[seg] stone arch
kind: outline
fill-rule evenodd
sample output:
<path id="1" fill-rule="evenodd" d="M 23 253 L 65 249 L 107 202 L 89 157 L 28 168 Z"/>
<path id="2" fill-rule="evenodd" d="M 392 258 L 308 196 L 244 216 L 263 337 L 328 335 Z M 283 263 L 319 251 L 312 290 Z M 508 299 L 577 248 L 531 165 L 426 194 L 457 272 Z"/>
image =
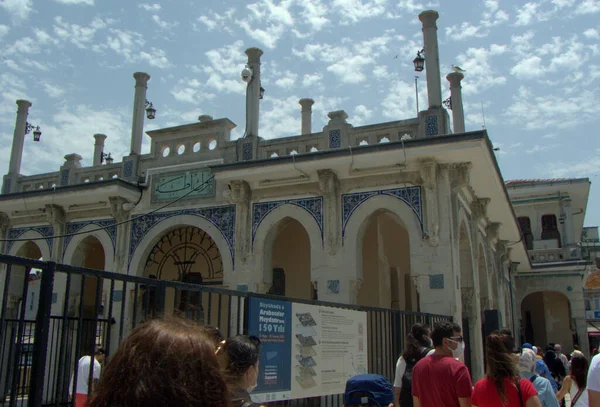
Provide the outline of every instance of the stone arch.
<path id="1" fill-rule="evenodd" d="M 566 349 L 571 349 L 573 346 L 573 334 L 571 322 L 573 317 L 572 301 L 566 293 L 553 290 L 535 291 L 535 289 L 529 289 L 527 294 L 523 295 L 522 299 L 519 303 L 519 309 L 522 322 L 522 337 L 524 341 L 545 347 L 549 343 L 560 343 Z"/>
<path id="2" fill-rule="evenodd" d="M 157 242 L 162 238 L 164 234 L 178 227 L 193 226 L 202 230 L 208 234 L 214 240 L 223 259 L 223 276 L 225 282 L 229 273 L 233 273 L 233 258 L 228 243 L 219 229 L 207 220 L 201 217 L 192 215 L 176 215 L 163 220 L 152 227 L 145 235 L 138 245 L 130 260 L 128 268 L 128 274 L 142 276 L 146 259 Z"/>
<path id="3" fill-rule="evenodd" d="M 45 260 L 51 260 L 51 250 L 46 239 L 42 234 L 37 231 L 33 230 L 29 230 L 20 235 L 17 239 L 35 239 L 44 238 L 39 240 L 23 240 L 17 241 L 13 243 L 8 254 L 13 256 L 17 256 L 21 248 L 27 243 L 32 243 L 36 245 L 39 249 L 41 253 L 41 257 Z"/>
<path id="4" fill-rule="evenodd" d="M 271 287 L 273 280 L 272 259 L 273 241 L 277 235 L 277 230 L 280 225 L 287 220 L 291 219 L 300 223 L 307 234 L 310 244 L 310 278 L 312 282 L 318 277 L 313 274 L 317 268 L 323 252 L 323 243 L 321 229 L 311 214 L 304 209 L 292 204 L 285 204 L 273 209 L 262 221 L 255 232 L 253 251 L 254 249 L 256 264 L 260 271 L 260 276 L 259 280 L 267 289 Z"/>
<path id="5" fill-rule="evenodd" d="M 490 272 L 488 268 L 489 264 L 486 251 L 484 247 L 483 243 L 480 243 L 478 249 L 478 260 L 477 265 L 478 269 L 479 289 L 479 293 L 481 304 L 482 310 L 488 309 L 492 309 L 492 305 L 491 303 L 493 295 L 491 291 L 490 284 Z"/>
<path id="6" fill-rule="evenodd" d="M 362 251 L 357 249 L 362 247 L 362 242 L 368 223 L 369 218 L 377 212 L 387 212 L 394 215 L 395 221 L 407 231 L 409 240 L 410 254 L 411 258 L 423 250 L 422 229 L 420 223 L 412 208 L 403 202 L 399 202 L 399 199 L 388 195 L 377 195 L 368 199 L 355 209 L 347 223 L 344 232 L 344 249 L 345 269 L 350 271 L 350 278 L 354 278 L 358 280 L 362 280 L 362 266 L 363 262 Z M 411 276 L 414 265 L 411 261 Z"/>
<path id="7" fill-rule="evenodd" d="M 80 243 L 90 236 L 94 237 L 101 245 L 104 251 L 104 270 L 111 271 L 115 271 L 114 256 L 115 255 L 113 242 L 108 233 L 108 232 L 102 229 L 98 230 L 98 225 L 94 224 L 88 224 L 79 230 L 78 233 L 82 233 L 73 237 L 65 249 L 63 257 L 63 262 L 66 264 L 73 264 L 73 260 L 76 250 Z"/>

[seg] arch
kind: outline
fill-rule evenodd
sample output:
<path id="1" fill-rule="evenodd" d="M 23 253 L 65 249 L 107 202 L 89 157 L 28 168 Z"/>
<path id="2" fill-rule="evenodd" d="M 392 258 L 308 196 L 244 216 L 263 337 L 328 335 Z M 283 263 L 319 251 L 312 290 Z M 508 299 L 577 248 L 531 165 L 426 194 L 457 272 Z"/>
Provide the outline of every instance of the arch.
<path id="1" fill-rule="evenodd" d="M 150 252 L 158 241 L 164 234 L 177 227 L 194 226 L 206 232 L 215 242 L 221 254 L 223 261 L 224 281 L 227 279 L 227 273 L 233 272 L 233 258 L 227 242 L 218 228 L 202 217 L 191 215 L 176 215 L 167 218 L 159 222 L 150 229 L 140 241 L 131 257 L 128 267 L 128 274 L 143 276 L 145 262 Z"/>
<path id="2" fill-rule="evenodd" d="M 493 296 L 492 292 L 490 292 L 490 274 L 488 269 L 488 265 L 489 265 L 485 249 L 483 243 L 480 243 L 478 250 L 478 268 L 479 290 L 482 310 L 487 309 L 491 309 L 491 299 Z"/>
<path id="3" fill-rule="evenodd" d="M 572 318 L 572 303 L 568 296 L 563 292 L 552 290 L 546 290 L 542 291 L 534 291 L 524 296 L 519 305 L 519 310 L 522 323 L 522 334 L 523 340 L 527 342 L 544 346 L 550 343 L 559 343 L 568 348 L 572 348 L 573 344 L 573 333 L 571 324 Z"/>
<path id="4" fill-rule="evenodd" d="M 34 230 L 30 230 L 25 232 L 18 237 L 20 239 L 25 239 L 44 238 L 40 240 L 29 240 L 17 241 L 13 243 L 8 254 L 13 256 L 17 256 L 17 254 L 22 247 L 27 243 L 31 242 L 36 245 L 39 249 L 41 253 L 43 259 L 47 260 L 51 260 L 51 250 L 46 239 L 42 234 Z"/>
<path id="5" fill-rule="evenodd" d="M 88 224 L 79 230 L 77 235 L 72 238 L 65 249 L 63 256 L 63 262 L 66 264 L 72 265 L 73 263 L 75 252 L 80 243 L 92 235 L 100 243 L 104 251 L 104 270 L 111 271 L 115 271 L 114 257 L 115 255 L 112 239 L 106 230 L 98 230 L 98 225 L 94 224 Z M 95 230 L 92 232 L 88 231 Z"/>
<path id="6" fill-rule="evenodd" d="M 344 251 L 348 260 L 346 264 L 347 268 L 355 272 L 350 278 L 363 279 L 361 263 L 363 262 L 362 251 L 357 249 L 361 247 L 363 237 L 370 218 L 375 212 L 388 212 L 395 215 L 395 221 L 408 232 L 409 242 L 411 257 L 417 252 L 421 250 L 423 245 L 421 224 L 415 214 L 413 209 L 406 204 L 399 204 L 398 198 L 388 195 L 377 195 L 370 198 L 354 210 L 347 222 L 344 235 Z M 412 273 L 413 262 L 411 262 L 411 275 Z"/>
<path id="7" fill-rule="evenodd" d="M 284 204 L 274 209 L 266 216 L 263 219 L 256 231 L 254 241 L 254 252 L 257 259 L 257 264 L 261 271 L 261 281 L 268 285 L 272 284 L 272 269 L 270 268 L 272 251 L 272 239 L 277 235 L 276 231 L 279 224 L 287 218 L 292 219 L 300 223 L 307 233 L 310 244 L 311 270 L 311 280 L 315 280 L 316 276 L 313 275 L 317 262 L 322 253 L 322 240 L 321 229 L 312 215 L 304 209 L 298 206 L 291 204 Z"/>

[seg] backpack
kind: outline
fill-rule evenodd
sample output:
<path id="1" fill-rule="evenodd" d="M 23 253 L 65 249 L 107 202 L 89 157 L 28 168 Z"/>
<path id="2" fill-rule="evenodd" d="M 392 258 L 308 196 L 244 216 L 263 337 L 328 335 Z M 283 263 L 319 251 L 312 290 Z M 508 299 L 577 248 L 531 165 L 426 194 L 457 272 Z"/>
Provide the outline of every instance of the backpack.
<path id="1" fill-rule="evenodd" d="M 405 359 L 406 365 L 406 369 L 402 377 L 402 386 L 400 395 L 399 399 L 401 407 L 413 407 L 412 386 L 412 373 L 413 369 L 417 362 L 427 355 L 431 349 L 425 347 L 420 353 L 419 357 L 413 357 Z"/>

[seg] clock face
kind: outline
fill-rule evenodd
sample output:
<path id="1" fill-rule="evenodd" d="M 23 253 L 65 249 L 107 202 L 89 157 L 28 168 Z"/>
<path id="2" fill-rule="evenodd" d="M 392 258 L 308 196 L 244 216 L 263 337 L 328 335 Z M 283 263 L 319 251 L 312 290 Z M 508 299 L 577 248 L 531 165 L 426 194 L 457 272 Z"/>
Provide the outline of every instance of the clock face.
<path id="1" fill-rule="evenodd" d="M 159 202 L 177 199 L 185 196 L 185 198 L 212 197 L 215 193 L 215 183 L 210 170 L 206 168 L 183 172 L 164 174 L 159 174 L 153 176 L 152 187 L 152 202 Z"/>

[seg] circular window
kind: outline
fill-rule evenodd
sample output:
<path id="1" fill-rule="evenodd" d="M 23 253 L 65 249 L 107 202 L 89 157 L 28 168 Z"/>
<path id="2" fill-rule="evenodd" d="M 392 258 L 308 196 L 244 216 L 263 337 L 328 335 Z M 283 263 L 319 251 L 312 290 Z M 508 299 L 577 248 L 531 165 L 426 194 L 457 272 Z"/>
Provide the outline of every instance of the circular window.
<path id="1" fill-rule="evenodd" d="M 200 142 L 196 142 L 193 146 L 193 152 L 199 152 L 201 148 L 201 144 Z"/>
<path id="2" fill-rule="evenodd" d="M 217 141 L 215 140 L 211 140 L 209 144 L 209 150 L 214 150 L 217 146 Z"/>
<path id="3" fill-rule="evenodd" d="M 185 144 L 184 146 L 183 144 L 178 147 L 178 155 L 182 155 L 185 151 Z"/>
<path id="4" fill-rule="evenodd" d="M 163 157 L 167 157 L 170 153 L 170 148 L 168 147 L 164 147 L 162 150 L 162 155 Z"/>

